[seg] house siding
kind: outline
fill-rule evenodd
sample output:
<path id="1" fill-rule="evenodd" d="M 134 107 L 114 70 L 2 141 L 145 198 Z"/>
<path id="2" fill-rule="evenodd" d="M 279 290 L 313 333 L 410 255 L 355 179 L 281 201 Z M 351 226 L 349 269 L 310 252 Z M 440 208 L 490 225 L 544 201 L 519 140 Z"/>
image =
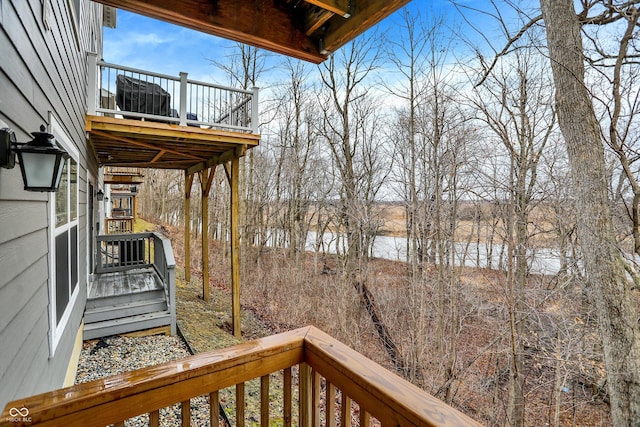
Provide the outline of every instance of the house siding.
<path id="1" fill-rule="evenodd" d="M 9 170 L 0 168 L 0 410 L 8 401 L 62 387 L 85 306 L 88 268 L 87 263 L 87 193 L 88 181 L 97 184 L 98 166 L 92 152 L 87 146 L 85 127 L 87 91 L 87 51 L 93 51 L 101 55 L 102 39 L 102 6 L 87 0 L 80 1 L 80 15 L 74 19 L 71 12 L 75 0 L 0 0 L 0 122 L 0 127 L 12 127 L 19 142 L 28 141 L 41 124 L 50 124 L 52 114 L 62 131 L 78 150 L 78 296 L 71 310 L 65 329 L 60 333 L 57 345 L 52 346 L 50 313 L 51 225 L 50 193 L 24 192 L 19 167 Z M 43 19 L 46 14 L 48 29 Z"/>

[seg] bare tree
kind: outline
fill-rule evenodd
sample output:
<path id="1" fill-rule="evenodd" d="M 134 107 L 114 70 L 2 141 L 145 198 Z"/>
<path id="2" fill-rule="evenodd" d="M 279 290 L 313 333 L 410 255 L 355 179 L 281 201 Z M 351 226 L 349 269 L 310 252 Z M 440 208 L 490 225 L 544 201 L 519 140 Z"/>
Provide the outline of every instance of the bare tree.
<path id="1" fill-rule="evenodd" d="M 346 236 L 346 253 L 344 269 L 347 283 L 357 283 L 358 261 L 366 259 L 369 249 L 363 246 L 361 229 L 362 215 L 366 215 L 379 187 L 367 187 L 362 167 L 366 167 L 367 148 L 365 144 L 371 142 L 362 138 L 363 124 L 361 120 L 362 109 L 373 104 L 364 82 L 378 65 L 380 55 L 376 52 L 374 39 L 359 38 L 330 58 L 320 66 L 320 75 L 323 84 L 319 94 L 319 100 L 323 110 L 323 122 L 320 129 L 321 135 L 333 156 L 333 160 L 339 176 L 340 189 L 339 194 L 340 210 L 339 225 Z"/>
<path id="2" fill-rule="evenodd" d="M 539 162 L 555 127 L 551 85 L 540 58 L 531 50 L 519 49 L 510 57 L 514 63 L 507 63 L 497 67 L 494 71 L 477 90 L 472 102 L 478 113 L 478 120 L 484 123 L 504 149 L 508 163 L 506 170 L 506 181 L 502 183 L 506 199 L 504 244 L 507 252 L 506 262 L 507 284 L 505 295 L 505 305 L 508 311 L 508 326 L 510 330 L 509 372 L 510 376 L 508 419 L 510 425 L 523 426 L 525 421 L 525 374 L 523 339 L 525 330 L 526 304 L 526 295 L 530 272 L 530 240 L 532 233 L 530 216 L 532 211 L 541 200 L 537 181 Z"/>
<path id="3" fill-rule="evenodd" d="M 577 14 L 572 0 L 541 0 L 542 15 L 545 22 L 549 53 L 556 89 L 556 102 L 560 127 L 566 142 L 573 179 L 578 214 L 577 231 L 584 257 L 586 276 L 586 289 L 597 310 L 600 333 L 602 338 L 607 375 L 607 383 L 614 426 L 636 426 L 640 416 L 640 329 L 638 325 L 638 311 L 632 296 L 632 285 L 626 277 L 624 260 L 616 242 L 607 190 L 607 176 L 601 128 L 592 103 L 591 95 L 585 81 L 585 52 L 582 39 L 581 24 L 615 22 L 638 14 L 637 1 L 583 2 L 584 10 Z M 595 16 L 590 16 L 590 8 L 596 5 L 602 7 L 602 12 Z"/>

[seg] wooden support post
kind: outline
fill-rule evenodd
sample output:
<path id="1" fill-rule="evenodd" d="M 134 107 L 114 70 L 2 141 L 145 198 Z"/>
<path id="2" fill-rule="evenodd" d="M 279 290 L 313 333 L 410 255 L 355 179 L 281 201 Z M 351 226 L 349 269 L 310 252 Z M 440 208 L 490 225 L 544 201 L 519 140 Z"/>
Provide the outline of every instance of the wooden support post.
<path id="1" fill-rule="evenodd" d="M 134 222 L 137 221 L 137 211 L 138 199 L 136 195 L 135 195 L 132 197 L 133 201 L 132 211 L 133 217 Z"/>
<path id="2" fill-rule="evenodd" d="M 185 281 L 190 283 L 191 277 L 190 240 L 191 234 L 191 221 L 190 217 L 191 209 L 190 199 L 192 186 L 194 175 L 190 173 L 190 175 L 185 172 L 185 184 L 184 189 L 185 199 L 184 206 L 185 212 L 184 217 L 185 225 L 184 234 L 184 245 L 185 267 Z"/>
<path id="3" fill-rule="evenodd" d="M 208 205 L 209 194 L 215 170 L 215 168 L 202 170 L 199 173 L 201 187 L 202 201 L 201 205 L 202 231 L 202 265 L 203 287 L 203 301 L 209 301 L 210 297 L 209 280 L 208 246 L 209 238 L 208 231 L 209 221 L 208 217 L 209 211 Z"/>
<path id="4" fill-rule="evenodd" d="M 231 212 L 231 245 L 232 299 L 232 312 L 233 334 L 237 337 L 241 337 L 240 306 L 240 251 L 239 196 L 239 157 L 234 157 L 231 162 L 230 186 Z"/>

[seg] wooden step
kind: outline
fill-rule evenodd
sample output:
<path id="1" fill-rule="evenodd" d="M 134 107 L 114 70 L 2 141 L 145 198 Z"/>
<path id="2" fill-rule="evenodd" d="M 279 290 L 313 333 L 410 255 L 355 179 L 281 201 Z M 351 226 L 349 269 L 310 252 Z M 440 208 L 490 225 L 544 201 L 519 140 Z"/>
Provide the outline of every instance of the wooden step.
<path id="1" fill-rule="evenodd" d="M 142 292 L 158 290 L 164 288 L 163 283 L 153 268 L 144 268 L 140 269 L 134 269 L 126 271 L 97 274 L 89 284 L 87 295 L 89 300 L 113 296 L 134 294 Z"/>
<path id="2" fill-rule="evenodd" d="M 85 325 L 83 333 L 83 340 L 94 339 L 102 337 L 138 331 L 166 326 L 171 324 L 171 313 L 167 310 L 163 311 L 110 320 L 101 321 Z"/>
<path id="3" fill-rule="evenodd" d="M 165 293 L 164 289 L 158 289 L 156 290 L 139 292 L 122 295 L 114 295 L 88 299 L 86 304 L 86 308 L 89 309 L 114 306 L 137 302 L 160 299 L 166 299 Z"/>
<path id="4" fill-rule="evenodd" d="M 167 304 L 163 294 L 158 296 L 160 297 L 146 300 L 129 302 L 115 305 L 103 305 L 86 309 L 84 317 L 85 319 L 85 324 L 89 324 L 98 322 L 149 313 L 167 310 Z"/>

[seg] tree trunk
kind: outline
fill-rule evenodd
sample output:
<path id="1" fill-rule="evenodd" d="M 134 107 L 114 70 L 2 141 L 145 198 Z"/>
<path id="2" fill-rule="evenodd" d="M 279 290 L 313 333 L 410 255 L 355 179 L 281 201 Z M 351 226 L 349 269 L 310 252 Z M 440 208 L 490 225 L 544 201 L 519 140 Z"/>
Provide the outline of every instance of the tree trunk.
<path id="1" fill-rule="evenodd" d="M 588 90 L 584 82 L 585 69 L 580 25 L 575 12 L 572 0 L 541 0 L 541 7 L 546 26 L 549 53 L 556 89 L 556 103 L 560 128 L 566 142 L 574 186 L 578 216 L 577 229 L 581 245 L 586 273 L 585 284 L 588 296 L 596 307 L 600 332 L 602 338 L 609 396 L 614 426 L 626 426 L 637 425 L 640 415 L 640 334 L 637 311 L 633 304 L 630 283 L 626 280 L 623 259 L 616 243 L 607 191 L 604 149 L 597 120 Z"/>

